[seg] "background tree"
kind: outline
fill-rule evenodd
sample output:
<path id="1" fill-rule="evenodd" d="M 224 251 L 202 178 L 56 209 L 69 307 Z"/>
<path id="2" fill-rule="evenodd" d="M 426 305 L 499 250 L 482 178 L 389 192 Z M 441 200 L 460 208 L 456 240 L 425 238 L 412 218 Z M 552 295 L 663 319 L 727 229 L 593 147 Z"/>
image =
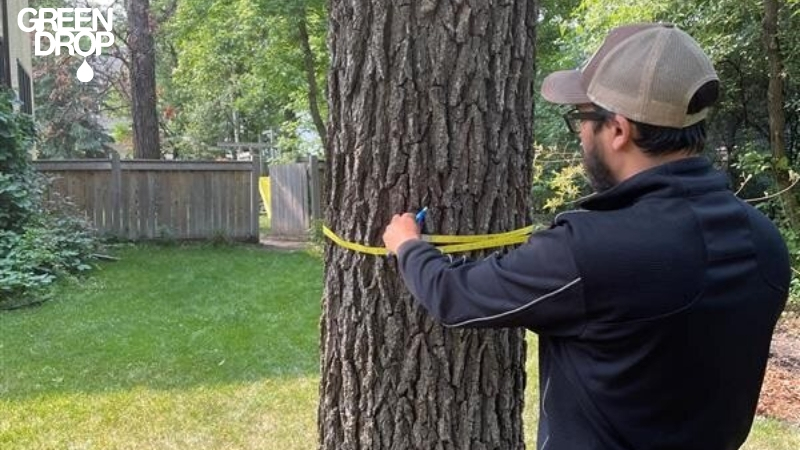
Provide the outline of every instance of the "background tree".
<path id="1" fill-rule="evenodd" d="M 104 96 L 108 88 L 97 81 L 83 83 L 76 81 L 75 74 L 83 59 L 66 55 L 52 56 L 35 58 L 33 77 L 35 86 L 36 106 L 36 120 L 40 125 L 36 149 L 38 157 L 43 159 L 58 158 L 96 158 L 105 157 L 110 144 L 113 140 L 100 123 L 100 118 L 103 104 L 97 100 Z"/>
<path id="2" fill-rule="evenodd" d="M 36 109 L 35 118 L 39 129 L 36 148 L 37 156 L 42 159 L 53 158 L 95 158 L 105 156 L 108 146 L 113 140 L 101 124 L 101 117 L 104 111 L 104 101 L 109 89 L 106 66 L 111 63 L 107 55 L 91 56 L 87 59 L 98 75 L 90 83 L 81 83 L 76 78 L 76 71 L 84 59 L 79 56 L 71 56 L 65 52 L 60 55 L 36 56 L 32 58 L 34 92 Z M 32 0 L 29 5 L 33 8 L 63 8 L 75 6 L 85 6 L 83 2 L 69 2 L 65 0 Z"/>
<path id="3" fill-rule="evenodd" d="M 128 0 L 127 7 L 127 15 L 129 32 L 127 43 L 130 54 L 130 78 L 134 152 L 137 158 L 152 159 L 160 159 L 161 155 L 156 90 L 155 66 L 156 60 L 155 50 L 151 28 L 150 5 L 149 0 Z"/>
<path id="4" fill-rule="evenodd" d="M 316 136 L 321 143 L 327 118 L 324 89 L 324 80 L 328 65 L 325 38 L 327 17 L 322 0 L 295 0 L 289 1 L 267 0 L 252 1 L 238 0 L 197 0 L 179 3 L 175 17 L 164 26 L 175 57 L 173 75 L 165 94 L 165 109 L 172 111 L 170 123 L 175 133 L 195 147 L 211 147 L 219 141 L 269 141 L 284 152 L 291 154 L 318 152 L 322 145 L 309 142 L 309 136 Z"/>
<path id="5" fill-rule="evenodd" d="M 534 43 L 537 10 L 535 1 L 518 0 L 499 5 L 482 1 L 401 3 L 377 0 L 366 2 L 334 0 L 330 4 L 331 69 L 329 75 L 329 127 L 326 223 L 347 240 L 379 245 L 383 228 L 393 213 L 429 206 L 429 232 L 448 234 L 479 234 L 512 230 L 527 224 L 532 154 Z M 321 352 L 320 447 L 326 449 L 385 448 L 523 448 L 522 423 L 525 347 L 523 330 L 456 330 L 442 328 L 417 306 L 400 282 L 392 261 L 330 246 L 326 249 Z"/>
<path id="6" fill-rule="evenodd" d="M 307 9 L 305 5 L 300 5 L 297 17 L 297 37 L 303 56 L 303 63 L 307 83 L 309 111 L 313 120 L 316 130 L 321 140 L 323 148 L 326 147 L 326 137 L 327 133 L 322 114 L 320 111 L 320 96 L 321 92 L 317 80 L 316 70 L 317 64 L 314 52 L 311 47 L 310 38 L 308 28 Z"/>
<path id="7" fill-rule="evenodd" d="M 159 134 L 161 151 L 177 158 L 215 158 L 222 155 L 216 144 L 221 141 L 267 141 L 290 158 L 300 154 L 321 153 L 327 110 L 324 81 L 328 65 L 326 46 L 327 16 L 323 0 L 150 0 L 146 23 L 152 38 L 155 58 L 156 116 L 158 130 L 145 136 L 153 139 Z M 112 119 L 114 130 L 97 129 L 107 140 L 109 131 L 123 142 L 135 134 L 130 130 L 134 98 L 132 74 L 134 61 L 129 41 L 135 41 L 127 8 L 136 6 L 128 0 L 113 0 L 102 4 L 115 10 L 115 45 L 99 59 L 90 61 L 96 73 L 90 90 L 76 82 L 59 84 L 70 93 L 62 98 L 80 97 L 78 88 L 82 88 L 94 117 Z M 86 6 L 87 0 L 32 0 L 39 6 L 57 7 Z M 59 141 L 48 154 L 78 156 L 81 152 L 68 150 Z M 52 115 L 63 117 L 62 105 L 55 101 L 37 105 L 51 110 Z M 37 94 L 46 100 L 54 83 L 46 81 L 37 85 Z M 102 148 L 102 142 L 80 144 L 93 156 Z M 73 133 L 81 135 L 75 142 L 82 142 L 95 135 L 78 127 Z M 88 123 L 70 118 L 59 123 L 71 128 L 76 123 Z M 58 136 L 68 135 L 70 131 L 59 131 Z M 56 73 L 49 66 L 43 73 Z M 58 128 L 58 122 L 47 126 Z"/>
<path id="8" fill-rule="evenodd" d="M 786 132 L 784 83 L 783 79 L 785 75 L 783 59 L 780 48 L 780 41 L 778 35 L 778 18 L 780 10 L 781 2 L 777 0 L 764 0 L 763 36 L 764 46 L 769 61 L 768 108 L 770 143 L 777 186 L 782 192 L 783 207 L 787 221 L 791 227 L 796 230 L 800 224 L 800 206 L 798 202 L 799 196 L 791 191 L 792 183 L 786 149 Z"/>

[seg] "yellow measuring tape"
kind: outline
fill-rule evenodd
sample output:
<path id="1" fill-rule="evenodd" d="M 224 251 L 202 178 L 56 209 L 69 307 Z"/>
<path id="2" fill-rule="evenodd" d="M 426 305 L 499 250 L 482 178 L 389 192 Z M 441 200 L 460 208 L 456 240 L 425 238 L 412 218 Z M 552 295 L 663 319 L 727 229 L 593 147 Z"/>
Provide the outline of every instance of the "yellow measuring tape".
<path id="1" fill-rule="evenodd" d="M 526 242 L 535 227 L 529 226 L 512 231 L 496 234 L 470 235 L 459 236 L 449 235 L 422 235 L 422 240 L 432 243 L 441 253 L 457 253 L 520 244 Z M 361 253 L 379 256 L 385 256 L 387 252 L 386 248 L 370 246 L 349 242 L 340 237 L 327 227 L 323 225 L 323 234 L 341 247 Z"/>

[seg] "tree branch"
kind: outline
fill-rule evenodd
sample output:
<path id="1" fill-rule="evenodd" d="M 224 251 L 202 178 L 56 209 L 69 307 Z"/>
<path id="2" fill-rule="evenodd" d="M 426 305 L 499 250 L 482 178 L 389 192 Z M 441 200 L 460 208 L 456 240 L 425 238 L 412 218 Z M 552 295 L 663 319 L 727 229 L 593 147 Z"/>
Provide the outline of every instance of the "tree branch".
<path id="1" fill-rule="evenodd" d="M 780 196 L 794 188 L 800 181 L 800 177 L 798 177 L 791 185 L 775 193 L 771 194 L 762 197 L 751 199 L 743 200 L 749 203 L 754 203 L 771 199 Z"/>
<path id="2" fill-rule="evenodd" d="M 314 56 L 310 46 L 306 20 L 306 12 L 304 8 L 298 22 L 298 33 L 300 44 L 304 58 L 304 66 L 308 87 L 308 98 L 310 111 L 316 128 L 322 142 L 323 148 L 327 148 L 327 130 L 320 113 L 318 101 L 319 89 L 316 79 L 316 74 Z"/>

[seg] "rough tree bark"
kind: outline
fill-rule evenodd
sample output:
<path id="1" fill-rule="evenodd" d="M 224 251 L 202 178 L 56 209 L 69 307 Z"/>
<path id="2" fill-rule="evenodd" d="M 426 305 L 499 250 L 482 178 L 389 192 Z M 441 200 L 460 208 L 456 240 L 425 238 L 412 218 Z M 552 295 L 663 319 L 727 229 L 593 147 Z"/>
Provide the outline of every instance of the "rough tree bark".
<path id="1" fill-rule="evenodd" d="M 768 108 L 770 129 L 769 134 L 773 157 L 774 170 L 779 190 L 784 192 L 781 197 L 786 217 L 794 230 L 800 225 L 800 208 L 797 195 L 790 187 L 792 182 L 789 176 L 788 156 L 786 152 L 784 99 L 784 85 L 783 78 L 785 74 L 783 61 L 780 51 L 778 36 L 778 24 L 779 0 L 764 0 L 763 37 L 764 46 L 769 62 Z"/>
<path id="2" fill-rule="evenodd" d="M 513 230 L 527 224 L 532 155 L 534 36 L 537 11 L 536 0 L 485 1 L 473 0 L 394 2 L 386 0 L 331 0 L 329 7 L 331 66 L 329 76 L 329 108 L 326 224 L 349 241 L 381 246 L 381 235 L 392 214 L 429 205 L 428 232 L 439 234 L 478 234 Z M 325 286 L 321 327 L 321 378 L 318 424 L 321 449 L 513 449 L 524 448 L 521 415 L 523 405 L 525 346 L 523 330 L 447 330 L 430 319 L 404 289 L 392 260 L 360 254 L 331 245 L 325 251 Z"/>
<path id="3" fill-rule="evenodd" d="M 127 14 L 129 29 L 128 43 L 131 63 L 130 72 L 133 127 L 132 134 L 135 158 L 152 159 L 160 159 L 161 155 L 157 109 L 155 67 L 155 48 L 150 26 L 150 0 L 127 0 Z"/>

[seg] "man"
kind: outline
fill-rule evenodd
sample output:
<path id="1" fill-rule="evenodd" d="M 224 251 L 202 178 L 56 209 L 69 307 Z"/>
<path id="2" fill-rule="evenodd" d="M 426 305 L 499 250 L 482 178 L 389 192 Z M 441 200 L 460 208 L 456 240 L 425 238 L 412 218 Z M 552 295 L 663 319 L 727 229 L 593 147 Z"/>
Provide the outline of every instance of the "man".
<path id="1" fill-rule="evenodd" d="M 586 170 L 597 193 L 583 204 L 583 210 L 558 215 L 550 229 L 533 235 L 526 244 L 502 256 L 496 255 L 481 261 L 455 264 L 421 239 L 413 215 L 395 215 L 382 237 L 388 250 L 397 255 L 403 279 L 418 301 L 444 325 L 459 327 L 524 327 L 539 334 L 541 398 L 538 449 L 737 449 L 746 439 L 754 416 L 774 326 L 786 302 L 790 273 L 787 249 L 772 222 L 729 192 L 726 178 L 699 155 L 705 142 L 705 113 L 717 99 L 718 79 L 709 59 L 690 36 L 669 24 L 639 24 L 615 28 L 582 70 L 555 72 L 546 78 L 541 91 L 547 101 L 576 107 L 565 115 L 569 129 L 580 136 Z"/>

